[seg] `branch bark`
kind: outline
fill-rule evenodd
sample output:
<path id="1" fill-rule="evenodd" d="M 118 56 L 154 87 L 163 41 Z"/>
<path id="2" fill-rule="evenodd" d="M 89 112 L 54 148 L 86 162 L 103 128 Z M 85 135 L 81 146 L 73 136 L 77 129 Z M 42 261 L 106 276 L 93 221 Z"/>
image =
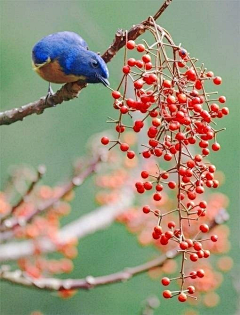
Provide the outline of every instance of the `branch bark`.
<path id="1" fill-rule="evenodd" d="M 74 289 L 90 289 L 95 287 L 114 283 L 119 282 L 127 281 L 134 276 L 145 272 L 149 270 L 154 268 L 163 266 L 166 261 L 174 258 L 181 253 L 176 247 L 175 249 L 167 251 L 166 253 L 155 259 L 143 264 L 134 267 L 126 268 L 119 272 L 103 276 L 98 277 L 88 276 L 82 279 L 67 279 L 65 280 L 53 278 L 47 278 L 35 279 L 30 277 L 21 271 L 19 270 L 14 271 L 10 271 L 7 266 L 3 266 L 0 270 L 0 278 L 5 281 L 16 284 L 23 285 L 29 287 L 34 287 L 40 289 L 57 291 L 65 289 L 67 290 Z M 209 225 L 210 230 L 216 226 L 225 223 L 228 219 L 228 215 L 226 210 L 222 210 Z"/>
<path id="2" fill-rule="evenodd" d="M 0 125 L 9 125 L 18 121 L 22 121 L 26 117 L 30 115 L 35 114 L 39 115 L 43 113 L 45 109 L 49 108 L 53 108 L 62 103 L 78 97 L 81 90 L 87 86 L 86 82 L 80 81 L 76 81 L 78 82 L 68 83 L 63 86 L 54 94 L 46 99 L 46 97 L 42 97 L 36 101 L 23 106 L 2 112 L 0 112 Z M 121 48 L 125 46 L 126 39 L 130 39 L 134 40 L 138 37 L 145 32 L 147 26 L 151 24 L 148 18 L 142 22 L 132 27 L 129 31 L 125 31 L 121 30 L 117 31 L 114 41 L 106 51 L 102 55 L 102 57 L 106 63 L 110 62 L 112 59 Z M 154 20 L 158 19 L 170 4 L 173 0 L 166 0 L 160 8 L 153 17 Z"/>

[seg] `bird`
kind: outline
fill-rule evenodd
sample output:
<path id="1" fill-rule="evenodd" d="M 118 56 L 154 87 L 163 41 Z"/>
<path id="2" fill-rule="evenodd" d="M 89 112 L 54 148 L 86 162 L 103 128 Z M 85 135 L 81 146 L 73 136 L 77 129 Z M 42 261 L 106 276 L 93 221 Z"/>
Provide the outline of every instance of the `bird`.
<path id="1" fill-rule="evenodd" d="M 76 33 L 68 31 L 62 31 L 45 36 L 35 44 L 32 50 L 32 66 L 35 71 L 40 77 L 49 82 L 48 96 L 53 94 L 51 87 L 51 83 L 55 83 L 62 84 L 82 80 L 87 83 L 101 83 L 105 86 L 109 86 L 109 72 L 105 61 L 96 53 L 88 49 L 88 46 L 86 42 L 81 36 Z"/>

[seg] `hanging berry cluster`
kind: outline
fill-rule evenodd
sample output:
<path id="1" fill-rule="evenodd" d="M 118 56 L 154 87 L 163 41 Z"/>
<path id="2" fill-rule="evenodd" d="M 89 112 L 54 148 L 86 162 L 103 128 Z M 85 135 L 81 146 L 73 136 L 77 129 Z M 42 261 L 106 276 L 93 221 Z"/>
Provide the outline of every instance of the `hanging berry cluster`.
<path id="1" fill-rule="evenodd" d="M 176 191 L 176 208 L 164 213 L 159 209 L 153 209 L 147 205 L 143 206 L 142 211 L 146 214 L 153 214 L 156 218 L 156 225 L 153 229 L 152 237 L 167 246 L 169 242 L 175 242 L 182 257 L 182 260 L 179 277 L 173 279 L 163 278 L 161 283 L 166 287 L 174 280 L 180 281 L 180 290 L 174 291 L 166 290 L 162 293 L 164 298 L 170 298 L 177 295 L 180 302 L 185 302 L 188 296 L 192 298 L 195 291 L 194 286 L 185 286 L 185 278 L 192 279 L 204 277 L 204 269 L 194 270 L 185 275 L 185 260 L 195 262 L 202 258 L 207 258 L 210 254 L 201 238 L 209 232 L 209 226 L 203 223 L 199 224 L 197 235 L 190 239 L 185 236 L 185 231 L 191 223 L 206 215 L 208 207 L 207 202 L 201 198 L 206 188 L 217 188 L 219 184 L 214 177 L 216 167 L 205 160 L 211 151 L 217 151 L 221 148 L 217 140 L 217 136 L 220 130 L 215 129 L 215 120 L 220 119 L 229 113 L 228 107 L 220 107 L 227 101 L 224 96 L 216 97 L 217 92 L 208 92 L 204 89 L 209 84 L 221 85 L 222 81 L 221 77 L 214 75 L 212 71 L 207 71 L 203 64 L 201 67 L 196 66 L 197 59 L 190 57 L 189 53 L 179 45 L 175 45 L 169 33 L 153 21 L 152 26 L 147 28 L 154 37 L 155 41 L 151 46 L 146 42 L 137 44 L 132 40 L 127 41 L 126 45 L 122 79 L 118 88 L 112 91 L 112 96 L 114 100 L 113 106 L 119 113 L 118 119 L 111 119 L 111 123 L 115 124 L 118 135 L 114 141 L 104 136 L 101 140 L 103 145 L 112 144 L 110 148 L 117 146 L 131 159 L 135 158 L 135 153 L 130 147 L 128 143 L 122 142 L 121 137 L 125 130 L 130 128 L 135 132 L 140 134 L 139 139 L 147 139 L 148 143 L 141 143 L 144 148 L 141 154 L 146 159 L 152 157 L 161 162 L 161 168 L 158 161 L 158 171 L 151 175 L 147 170 L 142 170 L 141 175 L 142 180 L 135 183 L 138 194 L 142 194 L 148 191 L 152 191 L 152 197 L 155 202 L 162 201 L 162 191 L 168 189 Z M 167 230 L 163 230 L 160 222 L 171 213 L 178 213 L 178 224 L 169 220 Z M 135 54 L 140 53 L 139 58 L 127 57 L 127 51 L 134 51 Z M 206 237 L 213 242 L 217 241 L 217 235 L 210 235 Z M 133 86 L 135 97 L 128 97 Z M 125 123 L 127 117 L 131 118 L 131 125 Z M 134 120 L 135 115 L 141 115 L 141 119 Z"/>

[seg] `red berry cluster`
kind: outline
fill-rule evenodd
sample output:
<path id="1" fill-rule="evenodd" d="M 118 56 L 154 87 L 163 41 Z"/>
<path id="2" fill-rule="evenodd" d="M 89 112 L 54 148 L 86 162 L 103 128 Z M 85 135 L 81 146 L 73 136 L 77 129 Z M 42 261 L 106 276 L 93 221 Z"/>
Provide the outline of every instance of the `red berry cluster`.
<path id="1" fill-rule="evenodd" d="M 106 136 L 100 140 L 105 145 L 112 143 L 112 147 L 119 146 L 120 150 L 127 153 L 128 158 L 133 159 L 135 154 L 127 143 L 121 142 L 121 135 L 125 130 L 130 128 L 137 133 L 141 132 L 147 134 L 148 142 L 141 145 L 145 148 L 141 154 L 146 159 L 151 157 L 159 158 L 165 169 L 158 167 L 157 174 L 150 174 L 144 169 L 141 173 L 142 180 L 135 183 L 137 193 L 142 194 L 148 191 L 153 191 L 152 199 L 158 203 L 162 198 L 162 191 L 167 188 L 176 192 L 176 208 L 163 214 L 160 209 L 152 209 L 147 204 L 142 209 L 145 214 L 151 213 L 157 217 L 157 224 L 153 230 L 152 236 L 163 245 L 167 245 L 170 241 L 178 244 L 178 250 L 182 255 L 182 263 L 179 277 L 173 279 L 181 279 L 181 291 L 163 291 L 163 297 L 168 298 L 177 295 L 180 302 L 186 301 L 187 297 L 196 290 L 191 286 L 185 289 L 184 284 L 186 278 L 200 278 L 204 276 L 204 270 L 193 271 L 187 276 L 184 272 L 184 263 L 188 259 L 194 262 L 201 258 L 207 258 L 210 254 L 209 250 L 202 247 L 201 233 L 208 233 L 209 229 L 208 224 L 200 224 L 198 234 L 192 239 L 186 238 L 184 230 L 187 226 L 182 222 L 198 221 L 199 217 L 205 216 L 207 209 L 207 202 L 200 198 L 206 188 L 217 188 L 219 184 L 214 175 L 217 168 L 205 160 L 211 151 L 217 151 L 221 148 L 217 140 L 217 135 L 220 130 L 215 129 L 215 119 L 220 119 L 229 113 L 227 107 L 219 107 L 226 102 L 225 96 L 215 97 L 215 92 L 206 92 L 205 88 L 209 81 L 216 85 L 222 84 L 222 79 L 204 68 L 196 66 L 196 59 L 192 58 L 186 50 L 174 44 L 170 35 L 160 27 L 151 30 L 157 40 L 151 47 L 147 44 L 137 44 L 131 40 L 126 43 L 126 48 L 141 53 L 140 59 L 127 58 L 122 69 L 123 78 L 118 89 L 111 92 L 114 100 L 113 106 L 119 113 L 119 118 L 110 120 L 116 125 L 118 139 L 110 141 Z M 169 221 L 167 231 L 163 231 L 161 222 L 164 217 L 173 212 L 178 213 L 178 224 Z M 136 112 L 143 114 L 141 119 L 133 121 L 130 126 L 124 122 L 126 116 L 133 118 Z M 129 98 L 127 88 L 132 84 L 135 94 L 135 98 Z M 172 279 L 163 278 L 163 285 L 169 285 Z M 217 236 L 213 234 L 210 238 L 213 242 L 217 242 Z M 171 47 L 172 56 L 167 56 Z"/>

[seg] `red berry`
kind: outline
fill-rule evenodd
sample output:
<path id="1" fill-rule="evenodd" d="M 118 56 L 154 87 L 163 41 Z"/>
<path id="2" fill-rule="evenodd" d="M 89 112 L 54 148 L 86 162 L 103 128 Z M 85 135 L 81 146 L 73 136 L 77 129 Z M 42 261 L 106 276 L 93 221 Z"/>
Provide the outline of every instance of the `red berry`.
<path id="1" fill-rule="evenodd" d="M 135 156 L 135 152 L 133 151 L 129 151 L 127 152 L 127 156 L 129 159 L 133 159 Z"/>
<path id="2" fill-rule="evenodd" d="M 160 191 L 159 192 L 163 190 L 163 186 L 161 184 L 157 184 L 156 187 L 156 191 Z"/>
<path id="3" fill-rule="evenodd" d="M 212 235 L 211 238 L 212 243 L 213 242 L 217 242 L 218 238 L 218 236 L 216 235 Z"/>
<path id="4" fill-rule="evenodd" d="M 147 171 L 142 171 L 141 173 L 141 177 L 145 179 L 148 178 L 149 174 Z"/>
<path id="5" fill-rule="evenodd" d="M 121 151 L 126 152 L 124 151 L 128 151 L 129 147 L 130 146 L 126 143 L 122 143 L 120 146 Z"/>
<path id="6" fill-rule="evenodd" d="M 109 142 L 109 138 L 107 137 L 103 137 L 101 138 L 101 142 L 103 145 L 107 145 Z"/>
<path id="7" fill-rule="evenodd" d="M 122 72 L 125 74 L 128 74 L 130 71 L 130 67 L 127 65 L 122 68 Z"/>
<path id="8" fill-rule="evenodd" d="M 202 160 L 202 156 L 200 155 L 196 155 L 194 158 L 195 161 L 197 162 L 201 162 Z"/>
<path id="9" fill-rule="evenodd" d="M 162 172 L 161 177 L 164 179 L 168 179 L 169 175 L 169 173 L 167 172 L 163 173 Z"/>
<path id="10" fill-rule="evenodd" d="M 186 241 L 188 244 L 188 248 L 192 247 L 193 246 L 193 242 L 192 239 L 186 239 Z"/>
<path id="11" fill-rule="evenodd" d="M 196 279 L 197 277 L 197 272 L 196 271 L 192 271 L 191 273 L 190 271 L 190 275 L 191 279 Z"/>
<path id="12" fill-rule="evenodd" d="M 205 274 L 204 270 L 202 269 L 200 269 L 197 271 L 197 275 L 199 278 L 203 278 Z"/>
<path id="13" fill-rule="evenodd" d="M 162 235 L 160 239 L 160 244 L 163 245 L 167 245 L 169 241 L 169 239 L 164 235 Z"/>
<path id="14" fill-rule="evenodd" d="M 201 90 L 202 88 L 202 82 L 199 80 L 197 80 L 195 84 L 195 88 L 198 90 Z"/>
<path id="15" fill-rule="evenodd" d="M 169 229 L 174 228 L 175 228 L 176 225 L 174 221 L 170 221 L 168 224 L 168 228 L 171 228 Z"/>
<path id="16" fill-rule="evenodd" d="M 185 137 L 184 133 L 180 132 L 178 132 L 175 137 L 178 141 L 182 141 L 186 138 Z"/>
<path id="17" fill-rule="evenodd" d="M 162 233 L 162 229 L 161 226 L 155 226 L 154 228 L 154 232 L 159 235 L 163 234 Z"/>
<path id="18" fill-rule="evenodd" d="M 172 154 L 168 153 L 167 152 L 164 156 L 164 160 L 169 161 L 172 159 Z"/>
<path id="19" fill-rule="evenodd" d="M 144 81 L 140 79 L 134 82 L 134 87 L 137 89 L 141 89 L 143 87 Z"/>
<path id="20" fill-rule="evenodd" d="M 187 194 L 189 199 L 192 200 L 196 199 L 196 194 L 193 190 L 192 193 L 190 190 Z"/>
<path id="21" fill-rule="evenodd" d="M 229 109 L 227 107 L 223 107 L 221 111 L 223 115 L 228 115 L 229 113 Z"/>
<path id="22" fill-rule="evenodd" d="M 213 188 L 217 188 L 219 185 L 219 181 L 217 180 L 213 180 Z"/>
<path id="23" fill-rule="evenodd" d="M 152 125 L 156 127 L 159 127 L 161 124 L 161 119 L 157 118 L 153 118 L 152 121 Z"/>
<path id="24" fill-rule="evenodd" d="M 149 206 L 147 205 L 143 207 L 143 209 L 142 207 L 143 213 L 148 214 L 150 211 L 151 210 Z"/>
<path id="25" fill-rule="evenodd" d="M 167 97 L 167 102 L 168 104 L 172 104 L 176 103 L 176 100 L 174 96 L 170 95 Z"/>
<path id="26" fill-rule="evenodd" d="M 163 84 L 163 87 L 167 88 L 171 88 L 172 86 L 172 84 L 170 80 L 164 80 L 162 86 Z"/>
<path id="27" fill-rule="evenodd" d="M 194 245 L 193 246 L 196 251 L 200 251 L 202 248 L 202 244 L 199 242 L 194 242 Z"/>
<path id="28" fill-rule="evenodd" d="M 147 54 L 145 55 L 144 56 L 143 54 L 142 59 L 144 63 L 148 63 L 151 62 L 151 56 Z"/>
<path id="29" fill-rule="evenodd" d="M 163 153 L 161 149 L 159 148 L 155 148 L 154 153 L 157 157 L 163 156 L 162 155 Z"/>
<path id="30" fill-rule="evenodd" d="M 131 40 L 129 40 L 126 45 L 129 50 L 131 50 L 135 48 L 135 41 Z"/>
<path id="31" fill-rule="evenodd" d="M 149 145 L 154 148 L 157 147 L 158 143 L 159 144 L 157 140 L 150 139 L 149 141 Z"/>
<path id="32" fill-rule="evenodd" d="M 175 234 L 171 231 L 167 231 L 166 233 L 165 231 L 165 237 L 168 239 L 172 238 L 174 235 Z"/>
<path id="33" fill-rule="evenodd" d="M 180 103 L 186 103 L 187 98 L 185 94 L 183 93 L 179 93 L 181 94 L 178 94 L 177 98 L 178 97 L 179 104 Z"/>
<path id="34" fill-rule="evenodd" d="M 204 209 L 207 207 L 207 202 L 205 201 L 201 201 L 199 204 L 200 207 Z"/>
<path id="35" fill-rule="evenodd" d="M 143 157 L 146 158 L 150 158 L 151 156 L 151 152 L 149 151 L 146 151 L 142 152 Z"/>
<path id="36" fill-rule="evenodd" d="M 220 148 L 220 144 L 216 142 L 212 144 L 212 150 L 214 151 L 218 151 Z"/>
<path id="37" fill-rule="evenodd" d="M 182 250 L 186 250 L 188 247 L 188 243 L 184 241 L 182 241 L 182 243 L 181 241 L 179 245 Z"/>
<path id="38" fill-rule="evenodd" d="M 155 201 L 159 201 L 163 198 L 162 197 L 159 193 L 155 193 L 153 196 L 153 198 Z"/>
<path id="39" fill-rule="evenodd" d="M 145 69 L 147 70 L 151 70 L 152 68 L 152 63 L 151 62 L 147 62 L 145 65 Z"/>
<path id="40" fill-rule="evenodd" d="M 196 187 L 196 191 L 198 194 L 202 194 L 204 192 L 204 188 L 202 186 L 198 186 Z"/>
<path id="41" fill-rule="evenodd" d="M 193 286 L 188 286 L 188 288 L 187 289 L 189 294 L 194 294 L 195 292 L 195 287 Z"/>
<path id="42" fill-rule="evenodd" d="M 167 290 L 163 291 L 163 297 L 167 299 L 172 297 L 172 295 L 171 291 Z"/>
<path id="43" fill-rule="evenodd" d="M 181 293 L 180 295 L 179 293 L 178 300 L 181 302 L 185 302 L 187 299 L 187 295 L 185 293 Z"/>
<path id="44" fill-rule="evenodd" d="M 140 128 L 141 129 L 144 125 L 143 121 L 139 120 L 140 121 L 135 121 L 134 125 L 138 128 Z"/>
<path id="45" fill-rule="evenodd" d="M 164 286 L 168 286 L 170 283 L 170 279 L 168 277 L 164 277 L 164 279 L 163 277 L 161 281 Z"/>
<path id="46" fill-rule="evenodd" d="M 209 71 L 206 73 L 207 77 L 213 77 L 214 75 L 215 74 L 211 71 Z"/>
<path id="47" fill-rule="evenodd" d="M 172 181 L 171 180 L 168 184 L 168 186 L 170 189 L 174 189 L 176 187 L 176 183 Z"/>
<path id="48" fill-rule="evenodd" d="M 214 78 L 213 81 L 215 85 L 220 85 L 222 82 L 222 78 L 218 76 Z"/>
<path id="49" fill-rule="evenodd" d="M 138 52 L 142 52 L 145 51 L 145 46 L 142 44 L 138 44 L 137 46 L 137 50 Z"/>
<path id="50" fill-rule="evenodd" d="M 204 258 L 208 258 L 210 255 L 210 251 L 208 250 L 204 250 Z"/>
<path id="51" fill-rule="evenodd" d="M 190 256 L 190 260 L 194 262 L 196 262 L 198 259 L 198 255 L 194 253 L 193 252 Z"/>
<path id="52" fill-rule="evenodd" d="M 144 184 L 144 188 L 147 190 L 151 190 L 152 188 L 152 183 L 150 182 L 145 182 Z"/>
<path id="53" fill-rule="evenodd" d="M 225 103 L 226 101 L 226 97 L 224 96 L 220 96 L 219 99 L 220 104 L 221 103 Z"/>
<path id="54" fill-rule="evenodd" d="M 125 127 L 120 125 L 117 125 L 116 127 L 116 131 L 120 133 L 123 133 L 125 131 Z"/>
<path id="55" fill-rule="evenodd" d="M 143 68 L 144 64 L 142 60 L 137 60 L 136 62 L 136 66 L 139 68 Z"/>
<path id="56" fill-rule="evenodd" d="M 193 81 L 197 80 L 196 79 L 196 74 L 194 70 L 192 69 L 188 69 L 185 74 L 186 75 L 188 80 Z"/>
<path id="57" fill-rule="evenodd" d="M 126 100 L 126 104 L 130 107 L 134 107 L 135 103 L 136 102 L 132 99 L 130 98 Z"/>
<path id="58" fill-rule="evenodd" d="M 157 240 L 158 239 L 160 238 L 160 235 L 155 232 L 153 232 L 152 235 L 153 239 Z"/>
<path id="59" fill-rule="evenodd" d="M 129 58 L 127 62 L 130 67 L 131 67 L 135 66 L 136 62 L 137 61 L 133 58 L 130 58 L 130 60 Z"/>
<path id="60" fill-rule="evenodd" d="M 209 226 L 206 224 L 202 224 L 202 226 L 201 224 L 199 228 L 202 233 L 207 233 L 209 230 Z"/>
<path id="61" fill-rule="evenodd" d="M 127 112 L 129 111 L 127 107 L 127 106 L 123 106 L 120 108 L 120 112 L 123 114 L 129 113 Z"/>

